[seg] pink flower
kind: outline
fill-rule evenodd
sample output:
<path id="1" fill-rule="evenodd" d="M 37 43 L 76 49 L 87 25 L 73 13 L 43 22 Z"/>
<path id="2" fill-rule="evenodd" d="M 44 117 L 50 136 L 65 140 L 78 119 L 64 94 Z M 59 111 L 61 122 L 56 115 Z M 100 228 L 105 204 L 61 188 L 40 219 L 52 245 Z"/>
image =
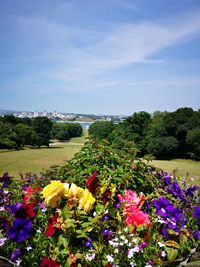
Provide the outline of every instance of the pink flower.
<path id="1" fill-rule="evenodd" d="M 125 221 L 125 224 L 128 225 L 134 224 L 136 227 L 140 225 L 145 224 L 149 226 L 151 225 L 151 223 L 147 214 L 146 214 L 140 210 L 144 202 L 144 197 L 145 197 L 143 193 L 140 193 L 138 196 L 134 191 L 130 190 L 125 190 L 125 191 L 124 195 L 118 195 L 120 202 L 124 202 L 123 213 Z"/>
<path id="2" fill-rule="evenodd" d="M 135 206 L 136 207 L 139 209 L 141 208 L 144 202 L 144 195 L 145 194 L 141 193 L 138 195 L 133 191 L 128 189 L 128 191 L 126 188 L 124 195 L 119 194 L 118 197 L 121 203 L 122 202 L 126 202 L 126 204 Z"/>
<path id="3" fill-rule="evenodd" d="M 147 214 L 146 214 L 135 207 L 131 205 L 124 207 L 124 211 L 123 211 L 125 218 L 125 224 L 128 225 L 135 224 L 133 225 L 138 226 L 144 224 L 145 224 L 149 226 L 151 225 L 151 223 Z"/>

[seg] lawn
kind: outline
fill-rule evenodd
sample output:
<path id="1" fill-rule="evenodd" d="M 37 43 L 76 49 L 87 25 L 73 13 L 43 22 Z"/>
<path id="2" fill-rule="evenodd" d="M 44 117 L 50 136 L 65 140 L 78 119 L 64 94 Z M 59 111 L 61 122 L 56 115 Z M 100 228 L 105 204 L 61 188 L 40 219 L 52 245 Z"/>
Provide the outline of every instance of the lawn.
<path id="1" fill-rule="evenodd" d="M 177 171 L 179 175 L 180 175 L 184 178 L 188 177 L 189 178 L 193 178 L 194 180 L 193 184 L 197 184 L 200 185 L 200 162 L 192 160 L 186 159 L 175 159 L 171 160 L 153 160 L 151 163 L 151 165 L 158 167 L 168 172 L 172 173 L 173 171 Z"/>
<path id="2" fill-rule="evenodd" d="M 85 134 L 83 137 L 73 138 L 68 142 L 61 143 L 59 142 L 55 142 L 51 143 L 49 148 L 44 147 L 40 148 L 30 149 L 32 148 L 25 148 L 24 150 L 14 151 L 8 151 L 4 150 L 0 151 L 0 176 L 5 172 L 9 172 L 10 175 L 17 177 L 21 173 L 25 173 L 30 172 L 35 174 L 39 174 L 42 170 L 49 167 L 53 165 L 61 165 L 65 163 L 65 161 L 71 159 L 75 153 L 79 151 L 83 145 L 85 140 Z"/>
<path id="3" fill-rule="evenodd" d="M 51 143 L 49 148 L 32 149 L 28 148 L 23 150 L 15 151 L 10 151 L 0 150 L 0 176 L 5 172 L 9 172 L 10 175 L 17 176 L 21 173 L 31 172 L 32 173 L 38 174 L 44 169 L 49 167 L 53 165 L 61 165 L 73 157 L 73 155 L 79 151 L 83 145 L 86 139 L 87 134 L 85 131 L 83 137 L 73 138 L 68 142 L 63 143 L 57 142 Z M 177 159 L 172 160 L 153 160 L 150 164 L 163 169 L 164 170 L 171 173 L 175 170 L 178 170 L 178 173 L 183 177 L 194 178 L 194 183 L 200 185 L 200 162 L 195 161 L 191 160 Z"/>

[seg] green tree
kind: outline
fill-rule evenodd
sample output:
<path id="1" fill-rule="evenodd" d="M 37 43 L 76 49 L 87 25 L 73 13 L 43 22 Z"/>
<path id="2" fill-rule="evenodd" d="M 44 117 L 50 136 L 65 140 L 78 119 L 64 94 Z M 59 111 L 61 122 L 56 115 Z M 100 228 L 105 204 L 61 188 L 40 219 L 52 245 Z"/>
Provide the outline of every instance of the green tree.
<path id="1" fill-rule="evenodd" d="M 112 122 L 104 121 L 96 121 L 98 122 L 94 122 L 89 128 L 89 135 L 90 135 L 94 138 L 101 139 L 105 139 L 109 138 L 109 136 L 115 128 L 115 126 Z"/>
<path id="2" fill-rule="evenodd" d="M 54 123 L 53 125 L 52 134 L 52 138 L 57 139 L 61 141 L 63 141 L 68 140 L 73 137 L 77 137 L 82 135 L 82 128 L 80 124 L 76 123 Z"/>
<path id="3" fill-rule="evenodd" d="M 16 117 L 13 115 L 6 115 L 2 117 L 1 116 L 1 121 L 5 123 L 8 123 L 12 125 L 17 125 L 15 124 L 22 123 L 23 122 L 21 118 Z"/>
<path id="4" fill-rule="evenodd" d="M 21 147 L 19 146 L 30 145 L 34 145 L 35 139 L 35 138 L 36 133 L 34 133 L 33 129 L 29 126 L 23 123 L 20 123 L 14 126 L 14 130 L 18 137 L 18 146 Z"/>
<path id="5" fill-rule="evenodd" d="M 167 131 L 167 135 L 175 137 L 178 141 L 178 145 L 176 153 L 177 157 L 186 157 L 188 153 L 188 150 L 186 140 L 187 131 L 191 129 L 190 123 L 189 123 L 194 114 L 193 108 L 189 108 L 185 107 L 186 108 L 180 108 L 175 111 L 176 112 L 167 113 L 167 114 L 164 119 L 165 126 Z"/>
<path id="6" fill-rule="evenodd" d="M 200 160 L 200 128 L 195 128 L 191 130 L 190 130 L 187 132 L 186 141 L 189 147 L 189 153 L 192 159 L 193 158 Z"/>
<path id="7" fill-rule="evenodd" d="M 17 149 L 18 147 L 18 137 L 14 130 L 12 125 L 9 123 L 7 123 L 0 121 L 0 148 L 2 149 L 6 148 L 11 149 Z"/>
<path id="8" fill-rule="evenodd" d="M 49 146 L 50 141 L 51 137 L 52 124 L 51 120 L 46 117 L 42 117 L 41 116 L 34 118 L 32 121 L 32 127 L 36 134 L 37 134 L 36 139 L 35 141 L 37 146 L 39 147 L 43 145 L 45 146 Z"/>

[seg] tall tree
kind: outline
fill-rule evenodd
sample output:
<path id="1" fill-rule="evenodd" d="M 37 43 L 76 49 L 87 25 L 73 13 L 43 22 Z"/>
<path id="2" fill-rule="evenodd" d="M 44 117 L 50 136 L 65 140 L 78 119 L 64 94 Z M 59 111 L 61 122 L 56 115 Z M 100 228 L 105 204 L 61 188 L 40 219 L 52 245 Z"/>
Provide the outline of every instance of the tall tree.
<path id="1" fill-rule="evenodd" d="M 36 145 L 39 147 L 43 145 L 45 146 L 49 146 L 50 141 L 51 137 L 52 124 L 51 120 L 46 117 L 42 117 L 40 116 L 35 118 L 34 118 L 32 122 L 32 126 L 34 131 L 36 132 L 37 136 L 36 141 Z"/>

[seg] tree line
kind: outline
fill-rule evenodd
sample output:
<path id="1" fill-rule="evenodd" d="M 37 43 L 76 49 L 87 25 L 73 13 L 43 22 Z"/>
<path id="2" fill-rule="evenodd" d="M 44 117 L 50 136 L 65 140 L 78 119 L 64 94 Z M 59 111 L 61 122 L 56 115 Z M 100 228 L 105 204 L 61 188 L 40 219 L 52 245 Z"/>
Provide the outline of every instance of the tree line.
<path id="1" fill-rule="evenodd" d="M 200 110 L 195 111 L 191 108 L 184 107 L 186 108 L 180 108 L 173 112 L 164 112 L 156 111 L 152 115 L 144 111 L 134 113 L 133 115 L 128 117 L 121 123 L 116 125 L 111 122 L 96 122 L 90 126 L 89 133 L 93 138 L 106 139 L 110 142 L 112 146 L 122 149 L 131 144 L 136 145 L 141 156 L 147 154 L 151 154 L 158 158 L 191 158 L 199 160 L 200 158 Z"/>
<path id="2" fill-rule="evenodd" d="M 68 140 L 73 137 L 77 137 L 82 135 L 82 128 L 80 124 L 64 123 L 57 123 L 52 121 L 46 117 L 38 117 L 30 119 L 31 118 L 19 118 L 12 115 L 8 115 L 0 117 L 0 149 L 18 149 L 27 146 L 39 147 L 44 146 L 49 146 L 50 140 L 53 139 L 58 139 L 59 141 L 63 141 Z"/>

